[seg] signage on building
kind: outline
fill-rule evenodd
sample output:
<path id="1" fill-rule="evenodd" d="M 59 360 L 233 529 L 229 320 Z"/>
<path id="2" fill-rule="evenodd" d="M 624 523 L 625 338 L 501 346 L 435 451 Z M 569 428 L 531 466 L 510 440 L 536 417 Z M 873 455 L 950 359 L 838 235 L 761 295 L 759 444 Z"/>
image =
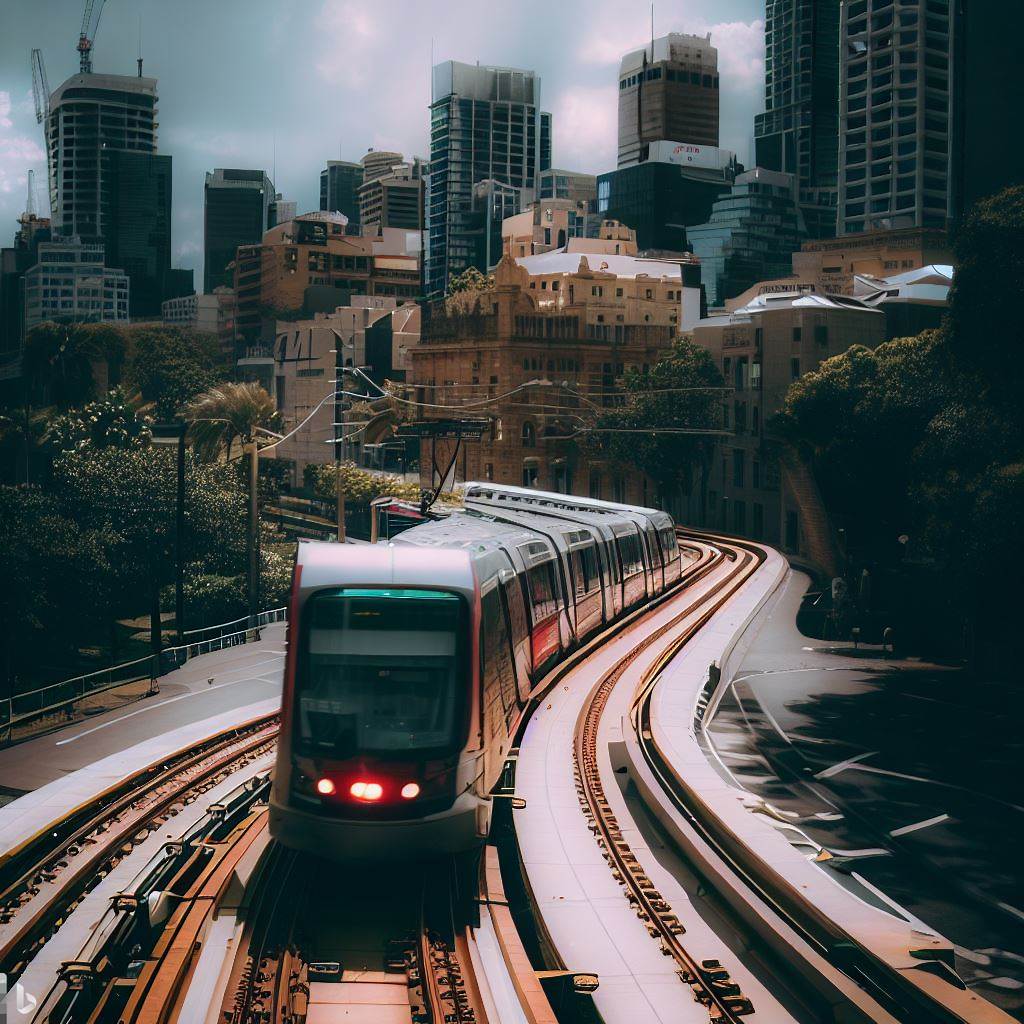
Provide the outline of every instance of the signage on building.
<path id="1" fill-rule="evenodd" d="M 758 286 L 757 294 L 761 295 L 765 294 L 788 293 L 796 292 L 803 293 L 813 293 L 817 290 L 813 283 L 799 282 L 782 282 L 780 283 L 765 283 Z"/>
<path id="2" fill-rule="evenodd" d="M 648 160 L 714 170 L 724 170 L 735 161 L 735 153 L 716 147 L 660 140 L 650 143 Z"/>

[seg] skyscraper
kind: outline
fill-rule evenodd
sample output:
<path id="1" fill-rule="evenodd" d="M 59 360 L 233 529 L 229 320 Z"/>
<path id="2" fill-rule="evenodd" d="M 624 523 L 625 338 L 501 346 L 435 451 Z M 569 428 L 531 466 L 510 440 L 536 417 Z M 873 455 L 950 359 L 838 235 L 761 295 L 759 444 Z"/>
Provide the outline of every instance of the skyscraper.
<path id="1" fill-rule="evenodd" d="M 719 143 L 719 81 L 716 50 L 710 43 L 710 34 L 705 37 L 671 33 L 640 49 L 626 54 L 621 61 L 619 75 L 618 136 L 618 167 L 634 164 L 645 158 L 644 147 L 651 142 L 668 141 L 718 147 Z"/>
<path id="2" fill-rule="evenodd" d="M 839 40 L 840 0 L 767 0 L 765 24 L 765 111 L 755 117 L 755 138 L 756 166 L 795 175 L 799 201 L 810 236 L 817 238 L 832 237 L 836 231 L 836 207 L 839 142 Z"/>
<path id="3" fill-rule="evenodd" d="M 89 73 L 73 75 L 52 93 L 46 133 L 53 175 L 50 188 L 54 236 L 81 238 L 84 244 L 102 244 L 108 266 L 125 269 L 131 281 L 132 316 L 159 315 L 161 299 L 179 293 L 188 272 L 171 272 L 171 156 L 157 155 L 157 81 L 151 78 Z"/>
<path id="4" fill-rule="evenodd" d="M 890 0 L 852 0 L 841 5 L 840 88 L 839 233 L 907 227 L 947 228 L 953 213 L 952 187 L 954 90 L 952 65 L 955 35 L 949 0 L 896 5 Z"/>
<path id="5" fill-rule="evenodd" d="M 513 189 L 534 188 L 537 174 L 551 165 L 551 116 L 540 109 L 540 78 L 531 70 L 477 66 L 448 61 L 434 66 L 432 83 L 430 176 L 427 200 L 428 249 L 427 294 L 442 295 L 450 277 L 479 262 L 479 217 L 474 208 L 474 185 L 488 180 Z"/>
<path id="6" fill-rule="evenodd" d="M 343 213 L 348 220 L 349 230 L 358 229 L 360 221 L 359 190 L 364 180 L 364 168 L 362 164 L 338 160 L 330 160 L 320 174 L 320 210 Z"/>
<path id="7" fill-rule="evenodd" d="M 760 168 L 755 168 L 737 176 L 730 192 L 715 201 L 708 222 L 686 228 L 693 252 L 700 260 L 700 270 L 709 306 L 719 306 L 759 281 L 789 275 L 791 271 L 791 257 L 807 236 L 796 202 L 796 189 L 794 176 Z"/>
<path id="8" fill-rule="evenodd" d="M 231 169 L 218 168 L 206 174 L 204 206 L 204 292 L 210 294 L 216 286 L 233 284 L 233 274 L 227 272 L 228 265 L 234 260 L 238 246 L 259 243 L 270 224 L 270 208 L 276 196 L 273 184 L 263 170 Z"/>
<path id="9" fill-rule="evenodd" d="M 974 203 L 1011 185 L 1024 183 L 1024 151 L 1017 130 L 1006 130 L 1007 101 L 1019 88 L 1020 71 L 1016 61 L 1016 49 L 1024 29 L 1024 5 L 1013 4 L 1001 6 L 996 17 L 991 5 L 983 0 L 953 0 L 956 11 L 955 34 L 955 113 L 953 150 L 955 163 L 953 193 L 954 216 L 958 218 L 966 214 Z"/>

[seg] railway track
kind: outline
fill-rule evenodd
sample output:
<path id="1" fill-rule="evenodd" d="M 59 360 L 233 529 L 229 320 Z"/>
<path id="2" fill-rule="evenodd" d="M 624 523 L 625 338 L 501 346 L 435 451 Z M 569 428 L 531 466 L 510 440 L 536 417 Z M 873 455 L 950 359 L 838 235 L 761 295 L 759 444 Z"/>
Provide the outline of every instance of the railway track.
<path id="1" fill-rule="evenodd" d="M 271 749 L 277 732 L 276 715 L 227 732 L 153 770 L 140 773 L 115 791 L 82 808 L 60 829 L 37 836 L 7 858 L 0 870 L 0 971 L 16 981 L 31 958 L 37 954 L 84 897 L 132 850 L 198 797 Z"/>
<path id="2" fill-rule="evenodd" d="M 598 736 L 604 711 L 614 688 L 641 653 L 680 627 L 688 619 L 692 619 L 668 647 L 674 654 L 712 616 L 759 564 L 752 553 L 732 548 L 705 560 L 687 579 L 691 583 L 728 561 L 734 562 L 725 575 L 700 597 L 636 644 L 600 678 L 586 701 L 574 741 L 574 774 L 580 803 L 611 870 L 649 934 L 660 942 L 662 951 L 674 959 L 680 981 L 690 987 L 695 1000 L 708 1007 L 711 1020 L 736 1021 L 754 1012 L 754 1006 L 718 960 L 701 958 L 687 949 L 684 938 L 686 928 L 645 872 L 625 838 L 607 799 L 600 772 Z"/>
<path id="3" fill-rule="evenodd" d="M 384 1024 L 486 1024 L 487 1020 L 453 911 L 449 864 L 444 863 L 414 878 L 362 872 L 340 877 L 336 865 L 270 846 L 240 941 L 220 1006 L 223 1024 L 295 1024 L 316 1013 L 373 1012 Z M 160 1017 L 124 1018 L 123 1024 L 137 1024 Z"/>

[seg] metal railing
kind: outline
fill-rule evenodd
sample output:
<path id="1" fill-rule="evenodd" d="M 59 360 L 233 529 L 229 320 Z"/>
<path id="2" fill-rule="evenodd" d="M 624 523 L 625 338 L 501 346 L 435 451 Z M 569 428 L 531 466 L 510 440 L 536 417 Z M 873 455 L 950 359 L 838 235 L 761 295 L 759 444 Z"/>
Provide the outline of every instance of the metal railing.
<path id="1" fill-rule="evenodd" d="M 261 612 L 251 619 L 247 616 L 228 622 L 184 632 L 186 643 L 165 648 L 161 652 L 40 687 L 26 692 L 13 694 L 0 707 L 0 744 L 12 742 L 12 729 L 20 723 L 63 711 L 70 713 L 75 703 L 85 698 L 125 684 L 146 680 L 153 684 L 162 675 L 182 665 L 191 658 L 226 648 L 259 640 L 261 627 L 287 620 L 287 607 L 282 607 Z"/>

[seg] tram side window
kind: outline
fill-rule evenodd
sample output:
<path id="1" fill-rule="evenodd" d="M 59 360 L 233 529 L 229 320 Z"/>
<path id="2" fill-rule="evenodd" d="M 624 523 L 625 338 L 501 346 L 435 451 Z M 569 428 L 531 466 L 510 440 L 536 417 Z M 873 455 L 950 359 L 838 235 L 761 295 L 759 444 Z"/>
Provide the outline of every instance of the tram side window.
<path id="1" fill-rule="evenodd" d="M 482 702 L 485 730 L 488 737 L 492 737 L 500 731 L 498 723 L 503 721 L 507 727 L 517 708 L 516 678 L 507 627 L 498 589 L 496 587 L 483 597 L 481 604 L 482 661 L 481 672 L 483 696 Z"/>
<path id="2" fill-rule="evenodd" d="M 556 594 L 552 572 L 552 563 L 548 562 L 542 565 L 535 566 L 527 571 L 527 577 L 534 623 L 542 620 L 557 612 Z"/>
<path id="3" fill-rule="evenodd" d="M 660 530 L 661 544 L 664 564 L 670 564 L 678 555 L 678 545 L 674 531 L 671 527 L 667 527 Z"/>
<path id="4" fill-rule="evenodd" d="M 624 576 L 631 576 L 644 570 L 639 538 L 636 534 L 631 534 L 617 537 L 617 542 L 622 563 Z"/>
<path id="5" fill-rule="evenodd" d="M 600 576 L 596 548 L 591 546 L 575 549 L 572 553 L 573 574 L 576 593 L 578 597 L 590 594 L 600 587 Z"/>
<path id="6" fill-rule="evenodd" d="M 506 606 L 508 610 L 511 627 L 513 641 L 517 643 L 525 639 L 528 634 L 528 629 L 525 616 L 525 610 L 523 602 L 522 591 L 515 578 L 506 583 L 504 588 Z"/>

